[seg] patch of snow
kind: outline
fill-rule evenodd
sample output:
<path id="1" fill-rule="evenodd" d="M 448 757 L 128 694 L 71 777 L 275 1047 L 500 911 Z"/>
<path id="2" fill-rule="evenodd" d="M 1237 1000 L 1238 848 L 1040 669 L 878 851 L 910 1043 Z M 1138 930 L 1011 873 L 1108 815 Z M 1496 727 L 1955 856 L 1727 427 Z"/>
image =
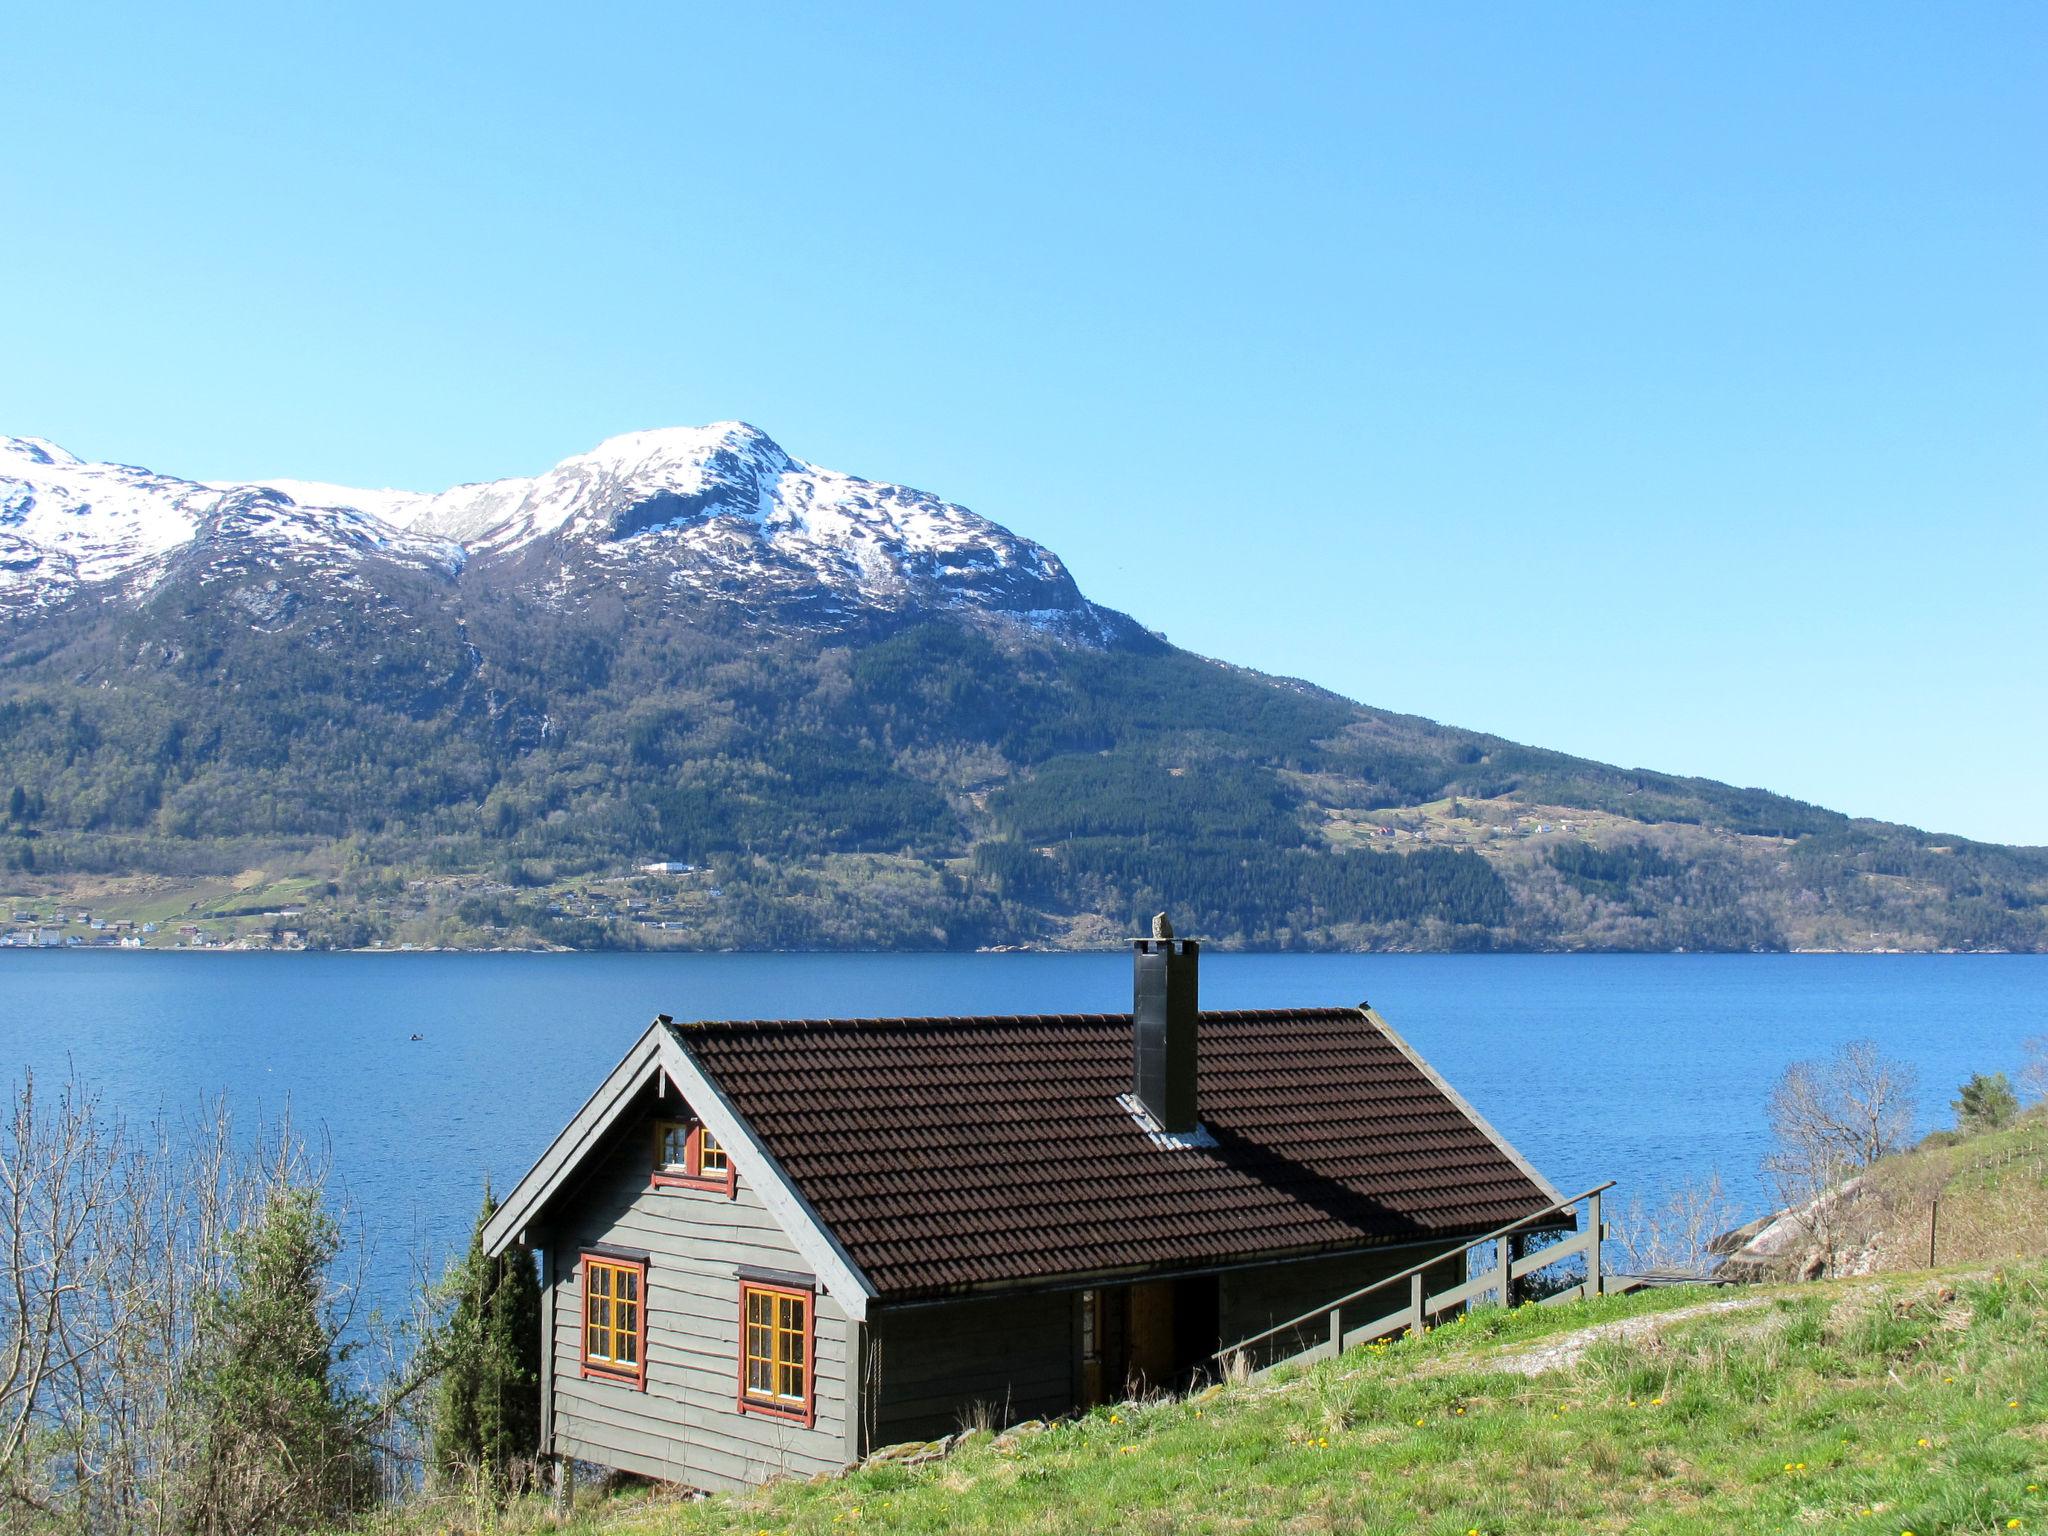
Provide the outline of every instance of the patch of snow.
<path id="1" fill-rule="evenodd" d="M 463 485 L 440 493 L 364 489 L 290 478 L 200 484 L 127 466 L 87 463 L 37 438 L 0 438 L 0 586 L 76 586 L 159 569 L 166 556 L 194 540 L 249 540 L 345 560 L 370 555 L 454 572 L 466 561 L 506 558 L 546 541 L 553 580 L 535 574 L 544 589 L 566 592 L 572 566 L 594 566 L 621 583 L 652 565 L 671 587 L 742 601 L 781 596 L 824 601 L 837 612 L 862 604 L 896 612 L 920 604 L 978 610 L 1084 643 L 1101 636 L 1101 621 L 1052 553 L 959 505 L 910 488 L 867 480 L 794 459 L 756 427 L 730 421 L 621 434 L 536 476 Z"/>

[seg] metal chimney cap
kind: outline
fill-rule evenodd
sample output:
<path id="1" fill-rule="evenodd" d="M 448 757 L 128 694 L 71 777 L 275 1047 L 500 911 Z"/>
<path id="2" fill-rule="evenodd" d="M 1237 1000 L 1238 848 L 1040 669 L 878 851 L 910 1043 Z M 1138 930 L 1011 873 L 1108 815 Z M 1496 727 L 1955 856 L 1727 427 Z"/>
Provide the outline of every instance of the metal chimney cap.
<path id="1" fill-rule="evenodd" d="M 1159 940 L 1171 940 L 1174 936 L 1174 931 L 1168 916 L 1164 911 L 1154 915 L 1152 922 L 1152 938 Z"/>

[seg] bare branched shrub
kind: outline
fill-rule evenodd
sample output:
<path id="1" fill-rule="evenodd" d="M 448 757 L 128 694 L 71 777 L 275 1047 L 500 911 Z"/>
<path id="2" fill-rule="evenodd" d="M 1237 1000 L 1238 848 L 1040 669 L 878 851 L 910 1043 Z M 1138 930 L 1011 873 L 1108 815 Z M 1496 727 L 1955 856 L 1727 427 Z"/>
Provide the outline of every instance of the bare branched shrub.
<path id="1" fill-rule="evenodd" d="M 1639 1194 L 1633 1195 L 1614 1227 L 1614 1237 L 1629 1268 L 1635 1272 L 1666 1271 L 1705 1275 L 1715 1266 L 1714 1240 L 1736 1227 L 1743 1218 L 1740 1209 L 1726 1194 L 1717 1169 L 1702 1178 L 1688 1178 L 1670 1191 L 1659 1206 L 1646 1207 Z"/>
<path id="2" fill-rule="evenodd" d="M 119 1536 L 207 1530 L 273 1531 L 294 1524 L 288 1498 L 264 1497 L 228 1510 L 207 1489 L 264 1484 L 262 1465 L 304 1458 L 247 1387 L 251 1362 L 297 1359 L 303 1369 L 269 1379 L 272 1407 L 345 1360 L 339 1341 L 351 1329 L 348 1295 L 329 1270 L 340 1241 L 320 1202 L 325 1175 L 282 1123 L 261 1152 L 238 1149 L 224 1105 L 217 1103 L 190 1125 L 132 1131 L 75 1082 L 49 1096 L 29 1077 L 13 1093 L 0 1134 L 0 1529 Z M 335 1394 L 350 1465 L 359 1471 L 410 1384 L 400 1373 L 382 1395 Z M 235 1306 L 296 1288 L 319 1320 L 313 1331 L 258 1306 Z M 257 1259 L 267 1229 L 276 1250 L 282 1209 L 308 1238 L 266 1269 Z"/>
<path id="3" fill-rule="evenodd" d="M 1855 1198 L 1854 1182 L 1877 1161 L 1904 1148 L 1911 1134 L 1917 1102 L 1918 1071 L 1909 1064 L 1882 1055 L 1873 1041 L 1847 1043 L 1828 1061 L 1801 1061 L 1788 1067 L 1767 1101 L 1766 1116 L 1776 1147 L 1762 1164 L 1788 1217 L 1805 1231 L 1810 1253 L 1799 1265 L 1803 1273 L 1835 1273 L 1843 1254 L 1869 1240 L 1867 1203 Z"/>
<path id="4" fill-rule="evenodd" d="M 2030 1102 L 2048 1101 L 2048 1033 L 2031 1037 L 2023 1043 L 2023 1063 L 2017 1079 L 2021 1093 Z"/>
<path id="5" fill-rule="evenodd" d="M 1882 1055 L 1873 1041 L 1849 1042 L 1826 1062 L 1802 1061 L 1789 1066 L 1770 1095 L 1765 1113 L 1777 1148 L 1764 1166 L 1782 1182 L 1790 1179 L 1793 1192 L 1808 1198 L 1844 1181 L 1907 1144 L 1917 1104 L 1918 1071 L 1909 1064 Z"/>

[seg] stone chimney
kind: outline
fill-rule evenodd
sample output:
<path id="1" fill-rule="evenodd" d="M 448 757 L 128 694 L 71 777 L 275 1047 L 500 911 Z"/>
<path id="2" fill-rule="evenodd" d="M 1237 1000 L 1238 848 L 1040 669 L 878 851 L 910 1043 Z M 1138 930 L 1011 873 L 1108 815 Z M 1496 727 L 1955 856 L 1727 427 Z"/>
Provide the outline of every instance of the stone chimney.
<path id="1" fill-rule="evenodd" d="M 1197 1130 L 1198 943 L 1190 939 L 1175 940 L 1169 918 L 1163 912 L 1153 918 L 1152 937 L 1132 939 L 1134 962 L 1134 1097 L 1162 1132 L 1177 1134 Z"/>

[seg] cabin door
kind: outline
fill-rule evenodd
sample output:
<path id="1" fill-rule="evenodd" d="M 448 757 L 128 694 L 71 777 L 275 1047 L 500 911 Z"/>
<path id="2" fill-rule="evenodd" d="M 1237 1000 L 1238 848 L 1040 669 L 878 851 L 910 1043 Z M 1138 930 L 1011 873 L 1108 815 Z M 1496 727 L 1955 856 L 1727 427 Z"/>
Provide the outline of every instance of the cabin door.
<path id="1" fill-rule="evenodd" d="M 1092 1289 L 1080 1292 L 1077 1299 L 1077 1327 L 1079 1358 L 1077 1406 L 1085 1408 L 1120 1399 L 1128 1370 L 1128 1293 L 1121 1287 Z"/>
<path id="2" fill-rule="evenodd" d="M 1213 1369 L 1212 1353 L 1218 1346 L 1218 1282 L 1214 1276 L 1141 1283 L 1079 1292 L 1077 1330 L 1079 1350 L 1077 1406 L 1090 1407 L 1148 1390 L 1181 1390 Z"/>

